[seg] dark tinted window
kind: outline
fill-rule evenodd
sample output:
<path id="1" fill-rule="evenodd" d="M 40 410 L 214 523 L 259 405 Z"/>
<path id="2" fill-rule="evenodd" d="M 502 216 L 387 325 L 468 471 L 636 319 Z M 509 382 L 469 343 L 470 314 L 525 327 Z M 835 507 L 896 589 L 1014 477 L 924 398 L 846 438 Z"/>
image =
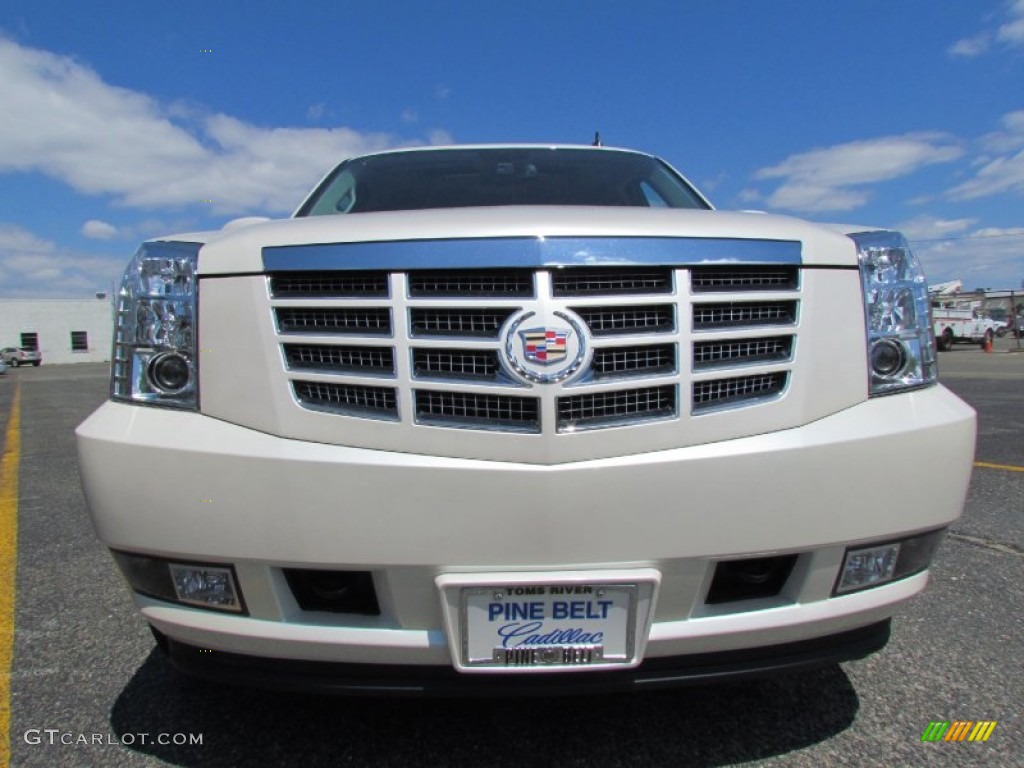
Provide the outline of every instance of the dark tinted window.
<path id="1" fill-rule="evenodd" d="M 362 212 L 515 205 L 557 205 L 707 208 L 704 202 L 677 174 L 657 159 L 637 153 L 598 149 L 492 148 L 403 151 L 348 160 L 332 173 L 297 215 L 303 216 Z"/>

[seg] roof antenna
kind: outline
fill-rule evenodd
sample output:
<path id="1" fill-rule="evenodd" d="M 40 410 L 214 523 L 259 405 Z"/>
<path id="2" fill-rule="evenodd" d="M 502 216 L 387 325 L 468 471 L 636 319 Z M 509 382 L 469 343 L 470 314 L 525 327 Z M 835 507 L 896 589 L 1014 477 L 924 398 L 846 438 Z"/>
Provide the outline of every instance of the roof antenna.
<path id="1" fill-rule="evenodd" d="M 600 132 L 595 130 L 594 138 L 591 146 L 599 147 L 603 146 L 601 139 Z"/>

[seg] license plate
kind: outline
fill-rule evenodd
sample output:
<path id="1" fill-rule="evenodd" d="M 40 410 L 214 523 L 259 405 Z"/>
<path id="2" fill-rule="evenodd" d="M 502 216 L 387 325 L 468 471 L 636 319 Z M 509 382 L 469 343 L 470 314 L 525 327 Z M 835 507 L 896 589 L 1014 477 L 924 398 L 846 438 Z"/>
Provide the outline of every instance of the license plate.
<path id="1" fill-rule="evenodd" d="M 598 664 L 628 664 L 635 660 L 635 639 L 637 588 L 634 584 L 529 584 L 463 588 L 461 594 L 460 620 L 463 643 L 463 663 L 470 666 L 513 667 L 579 667 Z"/>

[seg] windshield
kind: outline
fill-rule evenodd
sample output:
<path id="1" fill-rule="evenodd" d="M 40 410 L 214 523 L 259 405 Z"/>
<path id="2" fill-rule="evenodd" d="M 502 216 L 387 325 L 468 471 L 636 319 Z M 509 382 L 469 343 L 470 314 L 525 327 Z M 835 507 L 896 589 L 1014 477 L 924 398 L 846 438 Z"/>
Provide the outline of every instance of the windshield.
<path id="1" fill-rule="evenodd" d="M 655 158 L 638 153 L 586 148 L 469 148 L 407 151 L 358 158 L 343 163 L 322 183 L 296 216 L 483 206 L 538 205 L 625 206 L 704 209 L 709 208 L 699 195 L 665 164 Z"/>

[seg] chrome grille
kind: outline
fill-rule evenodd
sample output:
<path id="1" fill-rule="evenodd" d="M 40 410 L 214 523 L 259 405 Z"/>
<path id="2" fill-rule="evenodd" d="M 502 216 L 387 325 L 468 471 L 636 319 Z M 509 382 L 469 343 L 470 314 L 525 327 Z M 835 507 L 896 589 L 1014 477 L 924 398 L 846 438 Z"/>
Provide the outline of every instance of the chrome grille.
<path id="1" fill-rule="evenodd" d="M 768 301 L 764 302 L 739 302 L 694 304 L 693 309 L 693 330 L 703 330 L 739 327 L 752 327 L 768 325 L 792 325 L 796 320 L 796 301 Z"/>
<path id="2" fill-rule="evenodd" d="M 764 405 L 784 396 L 798 349 L 801 274 L 798 268 L 740 265 L 683 268 L 600 266 L 526 269 L 516 268 L 345 272 L 273 273 L 267 283 L 281 351 L 283 373 L 299 407 L 351 417 L 410 425 L 504 432 L 561 433 L 659 423 L 686 418 L 717 419 L 720 411 Z M 526 381 L 507 358 L 504 332 L 514 320 L 521 334 L 551 320 L 530 321 L 527 311 L 579 318 L 589 331 L 587 359 L 579 374 L 550 384 Z"/>
<path id="3" fill-rule="evenodd" d="M 676 387 L 671 385 L 651 388 L 641 388 L 584 394 L 559 398 L 557 407 L 559 432 L 573 429 L 607 426 L 630 421 L 668 418 L 676 415 Z"/>
<path id="4" fill-rule="evenodd" d="M 788 336 L 747 339 L 733 339 L 718 341 L 702 341 L 694 343 L 693 362 L 695 370 L 721 366 L 773 361 L 787 361 L 791 355 L 793 336 Z"/>
<path id="5" fill-rule="evenodd" d="M 294 370 L 318 370 L 375 374 L 394 374 L 394 353 L 390 347 L 369 347 L 286 344 L 283 347 L 288 368 Z"/>
<path id="6" fill-rule="evenodd" d="M 533 273 L 526 270 L 451 270 L 449 271 L 418 271 L 409 273 L 409 295 L 413 297 L 530 297 L 534 296 Z"/>
<path id="7" fill-rule="evenodd" d="M 442 308 L 438 309 L 412 309 L 410 328 L 413 336 L 474 337 L 496 338 L 501 327 L 505 321 L 512 313 L 514 309 L 460 308 L 451 309 Z"/>
<path id="8" fill-rule="evenodd" d="M 671 332 L 674 328 L 674 314 L 672 305 L 650 305 L 642 306 L 587 307 L 574 308 L 595 336 L 622 334 Z"/>
<path id="9" fill-rule="evenodd" d="M 388 296 L 388 272 L 326 272 L 324 273 L 277 273 L 270 277 L 271 293 L 274 298 L 329 298 L 384 297 Z"/>
<path id="10" fill-rule="evenodd" d="M 773 397 L 782 392 L 785 386 L 787 375 L 785 371 L 723 379 L 694 382 L 692 399 L 694 412 L 704 411 L 717 407 Z"/>
<path id="11" fill-rule="evenodd" d="M 299 402 L 311 407 L 358 415 L 381 418 L 397 418 L 397 408 L 396 389 L 389 387 L 377 387 L 296 380 L 293 384 L 295 395 Z"/>
<path id="12" fill-rule="evenodd" d="M 552 275 L 553 296 L 562 297 L 600 295 L 607 296 L 637 294 L 658 294 L 671 293 L 673 289 L 673 271 L 668 268 L 570 268 L 554 271 Z"/>
<path id="13" fill-rule="evenodd" d="M 798 273 L 797 267 L 781 266 L 749 266 L 737 267 L 704 267 L 692 269 L 691 278 L 691 292 L 706 292 L 783 291 L 797 289 Z"/>
<path id="14" fill-rule="evenodd" d="M 632 376 L 643 376 L 661 374 L 674 372 L 676 367 L 676 346 L 671 344 L 627 348 L 602 348 L 595 350 L 592 368 L 595 378 L 602 379 Z"/>
<path id="15" fill-rule="evenodd" d="M 496 350 L 438 349 L 413 349 L 413 375 L 419 378 L 496 380 L 500 369 Z"/>
<path id="16" fill-rule="evenodd" d="M 283 333 L 330 334 L 363 334 L 386 335 L 391 334 L 391 314 L 388 308 L 303 308 L 283 307 L 276 310 L 279 331 Z"/>
<path id="17" fill-rule="evenodd" d="M 418 422 L 456 426 L 502 428 L 513 430 L 537 432 L 540 427 L 538 400 L 534 398 L 464 392 L 416 390 L 415 395 L 416 418 Z"/>

